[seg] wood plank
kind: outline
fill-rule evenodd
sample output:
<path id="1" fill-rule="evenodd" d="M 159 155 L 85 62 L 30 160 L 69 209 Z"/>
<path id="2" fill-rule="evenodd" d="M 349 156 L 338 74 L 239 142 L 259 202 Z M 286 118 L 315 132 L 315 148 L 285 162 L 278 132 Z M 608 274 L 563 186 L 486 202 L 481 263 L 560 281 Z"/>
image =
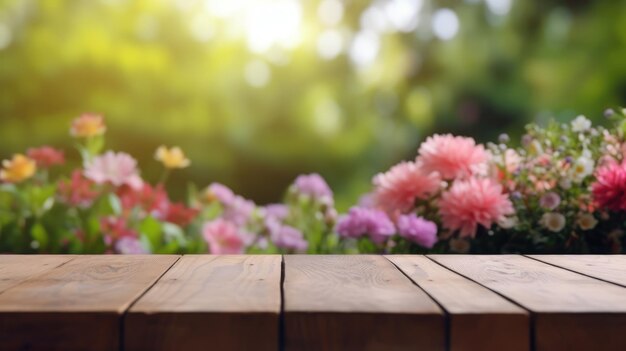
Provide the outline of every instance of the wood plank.
<path id="1" fill-rule="evenodd" d="M 443 350 L 445 345 L 444 315 L 437 305 L 423 292 L 382 256 L 359 255 L 319 256 L 290 255 L 285 257 L 284 298 L 284 328 L 286 350 L 416 350 Z"/>
<path id="2" fill-rule="evenodd" d="M 623 340 L 616 335 L 622 335 L 626 330 L 626 289 L 518 255 L 431 255 L 430 257 L 439 263 L 505 296 L 533 312 L 534 316 L 534 348 L 539 351 L 546 350 L 623 350 Z"/>
<path id="3" fill-rule="evenodd" d="M 79 256 L 61 266 L 27 280 L 0 294 L 0 345 L 6 349 L 12 350 L 114 350 L 119 348 L 122 315 L 131 303 L 150 287 L 178 258 L 178 256 L 121 256 L 100 255 L 96 256 Z"/>
<path id="4" fill-rule="evenodd" d="M 0 255 L 0 293 L 30 278 L 46 272 L 69 261 L 76 256 L 67 255 Z"/>
<path id="5" fill-rule="evenodd" d="M 626 287 L 626 255 L 530 255 L 529 257 L 554 265 L 580 273 L 617 284 Z"/>
<path id="6" fill-rule="evenodd" d="M 281 265 L 282 259 L 280 255 L 255 255 L 251 256 L 235 255 L 226 256 L 192 255 L 184 257 L 147 293 L 131 308 L 125 319 L 125 346 L 127 351 L 140 350 L 204 350 L 208 348 L 216 350 L 278 350 L 279 324 L 281 304 Z"/>
<path id="7" fill-rule="evenodd" d="M 394 255 L 386 257 L 442 306 L 448 314 L 449 322 L 449 346 L 451 351 L 468 350 L 511 350 L 529 350 L 530 325 L 528 312 L 488 289 L 449 270 L 421 255 Z"/>

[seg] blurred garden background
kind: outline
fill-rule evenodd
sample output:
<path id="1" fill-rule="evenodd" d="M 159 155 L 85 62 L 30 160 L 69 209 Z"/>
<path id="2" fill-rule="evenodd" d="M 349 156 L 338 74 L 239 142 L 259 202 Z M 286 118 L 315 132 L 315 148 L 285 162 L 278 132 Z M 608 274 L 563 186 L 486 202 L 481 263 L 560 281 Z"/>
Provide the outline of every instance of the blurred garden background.
<path id="1" fill-rule="evenodd" d="M 404 159 L 413 158 L 420 140 L 434 132 L 449 132 L 472 136 L 480 141 L 493 140 L 504 130 L 519 138 L 524 124 L 553 117 L 566 121 L 581 113 L 600 124 L 604 108 L 626 102 L 626 1 L 545 0 L 541 1 L 501 0 L 321 0 L 0 0 L 0 158 L 44 144 L 65 148 L 67 158 L 80 162 L 68 133 L 69 122 L 83 112 L 103 113 L 108 127 L 107 148 L 128 151 L 138 159 L 145 179 L 155 182 L 161 174 L 161 165 L 152 158 L 159 144 L 182 146 L 192 161 L 191 167 L 174 174 L 170 184 L 174 196 L 183 197 L 188 180 L 202 186 L 217 180 L 259 203 L 276 201 L 297 174 L 316 171 L 324 176 L 336 193 L 340 211 L 356 201 L 357 194 L 368 191 L 372 175 Z"/>

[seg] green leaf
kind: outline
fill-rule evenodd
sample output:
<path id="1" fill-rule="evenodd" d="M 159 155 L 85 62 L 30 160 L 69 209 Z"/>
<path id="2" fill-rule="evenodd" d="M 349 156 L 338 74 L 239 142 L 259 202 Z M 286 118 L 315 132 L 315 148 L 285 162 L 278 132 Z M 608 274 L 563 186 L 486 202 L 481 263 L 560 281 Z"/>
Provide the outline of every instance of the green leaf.
<path id="1" fill-rule="evenodd" d="M 103 149 L 105 140 L 103 136 L 94 136 L 96 137 L 92 137 L 87 140 L 86 148 L 90 155 L 95 156 L 93 155 L 98 155 L 102 150 Z"/>
<path id="2" fill-rule="evenodd" d="M 162 223 L 163 232 L 167 241 L 175 241 L 181 246 L 185 246 L 187 241 L 185 237 L 182 229 L 177 225 L 169 222 Z"/>
<path id="3" fill-rule="evenodd" d="M 37 242 L 39 246 L 38 245 L 39 250 L 45 249 L 48 245 L 48 234 L 45 228 L 42 224 L 38 222 L 39 223 L 35 223 L 31 229 L 31 236 L 33 240 Z"/>
<path id="4" fill-rule="evenodd" d="M 163 242 L 162 238 L 163 226 L 159 221 L 152 217 L 147 217 L 140 223 L 139 230 L 142 236 L 146 237 L 150 245 L 150 251 L 155 252 L 161 248 Z"/>
<path id="5" fill-rule="evenodd" d="M 121 215 L 122 211 L 122 207 L 121 202 L 119 198 L 116 194 L 112 193 L 111 192 L 108 196 L 108 202 L 112 212 L 116 215 Z"/>

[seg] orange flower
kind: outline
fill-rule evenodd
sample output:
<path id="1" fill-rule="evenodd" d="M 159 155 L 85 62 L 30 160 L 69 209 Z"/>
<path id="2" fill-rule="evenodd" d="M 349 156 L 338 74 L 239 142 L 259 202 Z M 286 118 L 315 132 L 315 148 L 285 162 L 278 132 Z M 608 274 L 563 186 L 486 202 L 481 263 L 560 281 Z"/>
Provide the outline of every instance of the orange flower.
<path id="1" fill-rule="evenodd" d="M 86 138 L 92 137 L 104 134 L 106 132 L 106 128 L 103 117 L 100 115 L 86 113 L 73 120 L 70 130 L 70 134 L 75 137 Z"/>
<path id="2" fill-rule="evenodd" d="M 35 174 L 36 170 L 36 162 L 33 160 L 21 154 L 15 154 L 11 160 L 4 160 L 2 163 L 3 168 L 0 172 L 0 179 L 7 182 L 16 183 L 23 181 L 31 177 Z"/>
<path id="3" fill-rule="evenodd" d="M 190 160 L 186 158 L 186 157 L 182 150 L 178 147 L 173 147 L 170 149 L 164 146 L 160 146 L 156 151 L 155 155 L 155 159 L 163 163 L 165 167 L 169 169 L 180 168 L 187 168 L 190 164 Z"/>

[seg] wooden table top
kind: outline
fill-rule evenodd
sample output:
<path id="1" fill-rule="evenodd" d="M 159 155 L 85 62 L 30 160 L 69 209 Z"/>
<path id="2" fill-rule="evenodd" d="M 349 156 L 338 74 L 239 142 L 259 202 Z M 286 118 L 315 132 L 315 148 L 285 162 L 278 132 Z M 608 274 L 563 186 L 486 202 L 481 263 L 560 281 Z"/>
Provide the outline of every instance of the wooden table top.
<path id="1" fill-rule="evenodd" d="M 341 256 L 267 255 L 214 256 L 210 255 L 140 255 L 136 256 L 88 255 L 0 255 L 0 350 L 377 350 L 626 350 L 626 255 L 581 256 L 459 255 L 345 255 Z"/>

